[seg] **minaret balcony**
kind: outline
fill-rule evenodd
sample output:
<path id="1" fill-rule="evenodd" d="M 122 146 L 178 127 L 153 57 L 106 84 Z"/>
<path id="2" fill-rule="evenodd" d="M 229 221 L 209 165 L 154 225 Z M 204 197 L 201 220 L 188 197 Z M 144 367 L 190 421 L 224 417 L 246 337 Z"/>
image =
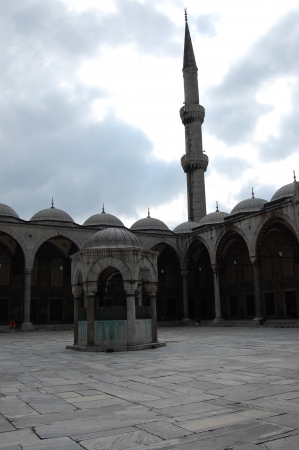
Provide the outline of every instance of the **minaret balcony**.
<path id="1" fill-rule="evenodd" d="M 199 169 L 204 171 L 205 172 L 207 168 L 209 161 L 209 160 L 208 156 L 204 154 L 196 155 L 189 154 L 185 154 L 181 159 L 181 164 L 185 173 L 191 172 Z"/>
<path id="2" fill-rule="evenodd" d="M 180 116 L 183 124 L 185 125 L 193 122 L 200 121 L 202 124 L 204 121 L 205 113 L 205 109 L 202 105 L 196 104 L 190 104 L 183 106 L 180 110 Z"/>

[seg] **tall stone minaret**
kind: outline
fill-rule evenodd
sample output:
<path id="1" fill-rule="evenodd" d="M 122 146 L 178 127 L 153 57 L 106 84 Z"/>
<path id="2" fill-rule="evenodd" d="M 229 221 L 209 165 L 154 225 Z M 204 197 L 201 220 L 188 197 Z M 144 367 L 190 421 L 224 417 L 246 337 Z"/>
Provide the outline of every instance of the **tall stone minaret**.
<path id="1" fill-rule="evenodd" d="M 182 122 L 185 127 L 185 141 L 186 153 L 181 159 L 181 163 L 184 171 L 187 175 L 188 216 L 188 220 L 198 222 L 206 215 L 206 208 L 205 189 L 204 172 L 206 171 L 209 161 L 207 155 L 203 154 L 202 139 L 202 133 L 201 126 L 204 120 L 205 114 L 205 108 L 199 104 L 198 79 L 197 74 L 198 70 L 196 64 L 194 53 L 187 20 L 187 14 L 185 9 L 185 18 L 186 22 L 185 29 L 184 57 L 183 66 L 184 88 L 185 98 L 185 106 L 180 109 L 180 115 Z"/>

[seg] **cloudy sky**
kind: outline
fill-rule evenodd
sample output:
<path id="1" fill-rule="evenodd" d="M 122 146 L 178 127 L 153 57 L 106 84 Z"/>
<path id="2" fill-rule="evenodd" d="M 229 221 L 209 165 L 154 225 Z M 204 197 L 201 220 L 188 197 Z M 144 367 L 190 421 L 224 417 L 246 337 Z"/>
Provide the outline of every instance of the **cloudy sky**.
<path id="1" fill-rule="evenodd" d="M 28 220 L 39 210 L 49 207 L 52 196 L 56 207 L 65 210 L 80 224 L 100 210 L 104 201 L 106 211 L 119 217 L 129 228 L 135 220 L 146 216 L 147 208 L 151 207 L 151 216 L 161 219 L 171 228 L 187 219 L 186 182 L 180 163 L 184 151 L 184 128 L 180 121 L 179 110 L 184 100 L 182 70 L 184 27 L 184 7 L 188 8 L 189 25 L 199 73 L 200 102 L 206 109 L 206 117 L 203 127 L 204 148 L 210 159 L 206 180 L 207 212 L 213 212 L 217 200 L 221 210 L 229 212 L 241 200 L 250 197 L 252 185 L 256 196 L 268 200 L 279 187 L 292 182 L 292 171 L 297 169 L 299 177 L 299 13 L 298 0 L 275 2 L 271 0 L 211 0 L 204 2 L 193 0 L 0 0 L 0 58 L 1 64 L 0 87 L 1 102 L 0 119 L 0 202 L 13 207 L 21 218 Z"/>

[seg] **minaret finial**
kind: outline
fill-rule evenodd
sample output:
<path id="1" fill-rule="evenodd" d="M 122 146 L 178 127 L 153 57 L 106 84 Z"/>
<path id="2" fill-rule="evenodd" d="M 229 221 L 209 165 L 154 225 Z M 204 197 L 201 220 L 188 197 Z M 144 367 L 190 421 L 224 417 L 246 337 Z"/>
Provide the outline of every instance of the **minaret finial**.
<path id="1" fill-rule="evenodd" d="M 104 204 L 104 202 L 102 208 L 102 213 L 105 213 Z"/>
<path id="2" fill-rule="evenodd" d="M 218 204 L 218 200 L 216 203 L 216 212 L 219 212 Z"/>
<path id="3" fill-rule="evenodd" d="M 293 174 L 294 183 L 296 183 L 296 176 L 295 171 L 294 169 Z"/>
<path id="4" fill-rule="evenodd" d="M 252 198 L 256 198 L 254 196 L 254 188 L 252 186 Z"/>
<path id="5" fill-rule="evenodd" d="M 53 198 L 52 196 L 51 208 L 55 209 L 54 208 L 54 203 Z"/>
<path id="6" fill-rule="evenodd" d="M 150 218 L 150 208 L 148 208 L 148 214 L 147 218 Z"/>
<path id="7" fill-rule="evenodd" d="M 185 21 L 187 22 L 188 21 L 187 12 L 187 8 L 184 9 Z"/>

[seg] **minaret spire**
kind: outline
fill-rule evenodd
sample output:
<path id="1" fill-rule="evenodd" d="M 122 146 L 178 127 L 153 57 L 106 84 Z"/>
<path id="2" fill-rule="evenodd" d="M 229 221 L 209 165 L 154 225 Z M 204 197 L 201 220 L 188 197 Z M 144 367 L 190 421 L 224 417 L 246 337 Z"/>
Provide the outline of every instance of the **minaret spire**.
<path id="1" fill-rule="evenodd" d="M 188 23 L 187 14 L 185 9 L 185 36 L 183 66 L 185 105 L 180 111 L 180 115 L 182 122 L 185 127 L 185 136 L 186 154 L 181 158 L 181 162 L 183 169 L 187 176 L 188 215 L 188 220 L 198 222 L 206 215 L 205 187 L 204 174 L 208 165 L 208 159 L 207 155 L 203 153 L 202 138 L 202 132 L 201 128 L 205 115 L 205 108 L 199 104 L 198 80 L 197 75 L 198 70 L 196 64 L 190 33 Z"/>

